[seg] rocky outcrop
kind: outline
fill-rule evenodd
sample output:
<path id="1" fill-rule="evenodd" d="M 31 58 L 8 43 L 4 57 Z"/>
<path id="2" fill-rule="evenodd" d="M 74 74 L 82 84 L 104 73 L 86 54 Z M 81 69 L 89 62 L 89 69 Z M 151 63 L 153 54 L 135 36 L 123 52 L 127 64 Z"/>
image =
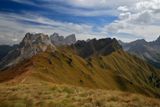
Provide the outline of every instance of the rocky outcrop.
<path id="1" fill-rule="evenodd" d="M 10 51 L 7 56 L 5 56 L 2 60 L 0 64 L 0 68 L 2 68 L 16 64 L 21 61 L 27 59 L 28 59 L 37 54 L 41 52 L 43 52 L 47 50 L 49 48 L 53 51 L 57 50 L 56 49 L 55 47 L 51 42 L 48 36 L 49 35 L 47 35 L 40 33 L 35 34 L 27 33 L 21 43 L 19 44 L 17 48 Z"/>
<path id="2" fill-rule="evenodd" d="M 119 45 L 118 41 L 115 39 L 108 38 L 104 39 L 100 39 L 98 40 L 94 39 L 86 41 L 78 41 L 73 45 L 72 45 L 79 55 L 84 58 L 87 58 L 95 54 L 98 55 L 106 55 L 110 54 L 115 51 L 121 49 L 122 49 L 121 45 Z"/>
<path id="3" fill-rule="evenodd" d="M 63 41 L 64 41 L 64 37 L 63 36 L 59 36 L 59 34 L 58 33 L 54 33 L 54 34 L 50 36 L 51 42 L 56 45 L 60 45 L 64 44 Z"/>
<path id="4" fill-rule="evenodd" d="M 54 47 L 49 38 L 48 35 L 45 35 L 41 33 L 37 34 L 33 34 L 27 33 L 23 40 L 22 41 L 19 46 L 21 52 L 21 56 L 23 56 L 23 58 L 33 57 L 31 56 L 35 55 L 40 52 L 44 52 L 48 47 L 48 46 L 52 48 L 54 50 L 55 47 Z"/>
<path id="5" fill-rule="evenodd" d="M 51 42 L 55 45 L 70 45 L 75 43 L 76 41 L 76 39 L 75 34 L 72 34 L 66 37 L 62 36 L 58 36 L 60 35 L 58 33 L 54 33 L 54 34 L 50 36 Z"/>
<path id="6" fill-rule="evenodd" d="M 65 44 L 70 45 L 75 43 L 76 42 L 76 38 L 75 34 L 70 34 L 72 35 L 67 36 L 64 41 L 65 41 Z"/>
<path id="7" fill-rule="evenodd" d="M 156 41 L 160 43 L 160 36 L 159 36 Z"/>

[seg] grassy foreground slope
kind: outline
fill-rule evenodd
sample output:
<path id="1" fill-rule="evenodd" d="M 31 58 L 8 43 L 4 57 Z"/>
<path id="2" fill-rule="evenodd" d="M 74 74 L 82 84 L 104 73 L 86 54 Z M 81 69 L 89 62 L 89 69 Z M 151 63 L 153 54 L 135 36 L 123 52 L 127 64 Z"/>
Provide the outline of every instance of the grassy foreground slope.
<path id="1" fill-rule="evenodd" d="M 133 94 L 125 92 L 114 91 L 97 89 L 84 88 L 67 85 L 61 85 L 53 84 L 45 82 L 42 82 L 38 81 L 40 82 L 28 83 L 21 83 L 14 85 L 16 84 L 6 83 L 0 84 L 0 107 L 160 107 L 160 103 L 158 99 L 150 98 L 137 94 Z"/>
<path id="2" fill-rule="evenodd" d="M 84 59 L 79 56 L 69 47 L 64 47 L 53 53 L 49 50 L 45 52 L 39 54 L 35 56 L 29 60 L 25 61 L 14 67 L 5 70 L 0 73 L 0 82 L 8 81 L 12 83 L 24 83 L 31 84 L 37 82 L 43 81 L 58 84 L 67 84 L 77 86 L 86 87 L 94 89 L 101 89 L 118 90 L 128 92 L 138 93 L 154 97 L 160 97 L 160 89 L 157 82 L 160 78 L 160 74 L 158 70 L 152 67 L 143 61 L 139 59 L 120 50 L 114 52 L 109 55 L 105 56 L 94 56 L 94 55 L 87 59 Z"/>

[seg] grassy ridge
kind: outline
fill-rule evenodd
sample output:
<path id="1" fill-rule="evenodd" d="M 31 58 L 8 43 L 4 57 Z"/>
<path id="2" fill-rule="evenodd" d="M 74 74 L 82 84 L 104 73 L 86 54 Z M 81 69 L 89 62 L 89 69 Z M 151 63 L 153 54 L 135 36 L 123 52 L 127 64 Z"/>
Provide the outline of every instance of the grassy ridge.
<path id="1" fill-rule="evenodd" d="M 95 89 L 106 89 L 126 91 L 135 93 L 139 93 L 150 96 L 155 97 L 159 97 L 160 91 L 159 87 L 155 86 L 157 80 L 158 81 L 160 77 L 160 74 L 158 70 L 152 67 L 143 61 L 131 55 L 126 53 L 121 50 L 112 53 L 112 54 L 105 56 L 100 56 L 94 55 L 87 59 L 84 59 L 78 56 L 75 51 L 74 51 L 69 47 L 61 47 L 59 50 L 53 53 L 49 50 L 43 53 L 38 54 L 29 60 L 14 67 L 5 72 L 0 73 L 1 77 L 1 81 L 7 80 L 11 80 L 11 82 L 32 83 L 35 81 L 45 81 L 58 84 L 68 84 L 76 86 L 87 87 Z"/>
<path id="2" fill-rule="evenodd" d="M 159 97 L 160 88 L 158 87 L 157 82 L 160 77 L 159 71 L 138 58 L 127 53 L 121 50 L 118 50 L 106 56 L 98 55 L 93 55 L 90 57 L 85 59 L 77 55 L 77 54 L 72 48 L 68 47 L 61 47 L 54 53 L 49 49 L 45 52 L 39 54 L 13 67 L 4 70 L 0 72 L 0 107 L 97 107 L 95 106 L 104 107 L 147 107 L 145 106 L 154 107 L 159 107 L 160 105 L 159 100 L 152 98 L 152 99 L 138 94 L 142 94 L 153 97 Z M 123 91 L 125 92 L 118 92 Z"/>

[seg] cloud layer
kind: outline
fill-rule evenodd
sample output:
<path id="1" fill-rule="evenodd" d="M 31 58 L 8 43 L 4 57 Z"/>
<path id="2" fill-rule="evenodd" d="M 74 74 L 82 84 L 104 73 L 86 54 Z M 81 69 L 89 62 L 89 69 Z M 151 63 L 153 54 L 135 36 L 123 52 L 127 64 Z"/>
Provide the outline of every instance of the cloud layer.
<path id="1" fill-rule="evenodd" d="M 50 35 L 51 34 L 55 32 L 57 32 L 61 34 L 66 35 L 73 33 L 77 34 L 79 40 L 80 39 L 85 39 L 85 37 L 79 35 L 93 35 L 94 37 L 94 34 L 92 30 L 92 26 L 85 24 L 79 24 L 64 22 L 57 21 L 49 19 L 48 18 L 37 15 L 29 14 L 30 13 L 26 14 L 17 15 L 19 14 L 0 13 L 0 28 L 1 35 L 2 35 L 0 40 L 4 40 L 2 41 L 0 41 L 2 43 L 9 42 L 9 40 L 11 44 L 19 42 L 24 36 L 26 32 L 42 32 Z"/>
<path id="2" fill-rule="evenodd" d="M 139 38 L 144 38 L 148 40 L 152 40 L 156 38 L 160 33 L 159 29 L 160 29 L 160 9 L 160 1 L 158 0 L 142 0 L 138 2 L 136 2 L 131 6 L 126 5 L 118 7 L 118 11 L 119 10 L 122 12 L 119 14 L 119 18 L 120 19 L 116 20 L 109 25 L 106 25 L 103 30 L 107 32 L 110 31 L 112 32 L 110 33 L 116 33 L 117 35 L 123 33 L 127 33 L 133 35 L 141 37 Z"/>
<path id="3" fill-rule="evenodd" d="M 149 40 L 154 40 L 160 33 L 160 0 L 118 0 L 120 1 L 114 0 L 40 0 L 42 1 L 36 0 L 9 0 L 13 3 L 17 3 L 19 5 L 29 6 L 37 8 L 36 13 L 34 8 L 33 10 L 27 8 L 21 9 L 20 12 L 14 12 L 14 9 L 8 12 L 0 11 L 0 44 L 13 44 L 19 42 L 23 37 L 26 32 L 41 32 L 49 34 L 52 34 L 53 32 L 57 32 L 63 35 L 67 35 L 71 33 L 76 33 L 78 39 L 97 38 L 108 37 L 115 37 L 122 40 L 126 41 L 130 41 L 143 38 Z M 107 17 L 118 17 L 115 19 L 110 20 L 107 23 Z M 100 24 L 99 20 L 103 20 L 104 24 Z M 82 21 L 87 18 L 90 22 Z M 71 21 L 66 21 L 67 17 L 69 17 Z M 79 19 L 83 22 L 77 23 Z M 55 19 L 59 14 L 61 16 Z M 56 17 L 50 17 L 50 15 L 54 16 Z M 96 21 L 92 19 L 97 19 Z"/>

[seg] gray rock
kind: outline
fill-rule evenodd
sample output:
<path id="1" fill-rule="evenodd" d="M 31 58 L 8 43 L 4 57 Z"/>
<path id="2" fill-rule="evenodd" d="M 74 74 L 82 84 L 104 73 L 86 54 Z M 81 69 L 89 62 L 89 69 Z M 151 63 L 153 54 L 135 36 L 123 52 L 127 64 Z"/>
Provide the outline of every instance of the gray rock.
<path id="1" fill-rule="evenodd" d="M 129 43 L 125 43 L 120 41 L 119 42 L 122 46 L 124 50 L 134 55 L 135 55 L 140 58 L 147 61 L 156 67 L 160 68 L 160 37 L 158 37 L 157 40 L 150 42 L 148 42 L 143 39 L 134 41 Z"/>
<path id="2" fill-rule="evenodd" d="M 106 38 L 105 39 L 101 39 L 97 40 L 98 39 L 93 39 L 85 41 L 84 40 L 80 41 L 80 40 L 78 41 L 73 45 L 72 46 L 79 55 L 80 56 L 84 58 L 88 58 L 92 56 L 93 55 L 103 55 L 103 56 L 111 54 L 113 52 L 118 51 L 116 50 L 121 50 L 122 48 L 121 46 L 116 39 Z"/>
<path id="3" fill-rule="evenodd" d="M 56 45 L 58 45 L 65 44 L 63 43 L 64 41 L 64 37 L 63 36 L 59 36 L 59 34 L 58 33 L 54 33 L 54 34 L 50 36 L 51 42 Z"/>
<path id="4" fill-rule="evenodd" d="M 68 36 L 64 39 L 65 44 L 70 45 L 76 43 L 76 38 L 75 34 L 72 34 Z"/>
<path id="5" fill-rule="evenodd" d="M 17 48 L 9 52 L 8 55 L 3 58 L 1 63 L 0 64 L 0 68 L 2 68 L 17 64 L 17 63 L 26 59 L 28 59 L 37 54 L 41 52 L 43 52 L 47 50 L 48 48 L 52 49 L 53 53 L 56 49 L 56 48 L 51 42 L 48 36 L 49 35 L 47 35 L 40 33 L 35 34 L 27 33 L 22 41 L 18 46 Z"/>
<path id="6" fill-rule="evenodd" d="M 76 41 L 76 39 L 75 34 L 72 34 L 66 37 L 62 36 L 58 36 L 60 35 L 58 33 L 54 33 L 54 34 L 50 36 L 51 42 L 56 45 L 70 45 L 75 43 Z"/>

